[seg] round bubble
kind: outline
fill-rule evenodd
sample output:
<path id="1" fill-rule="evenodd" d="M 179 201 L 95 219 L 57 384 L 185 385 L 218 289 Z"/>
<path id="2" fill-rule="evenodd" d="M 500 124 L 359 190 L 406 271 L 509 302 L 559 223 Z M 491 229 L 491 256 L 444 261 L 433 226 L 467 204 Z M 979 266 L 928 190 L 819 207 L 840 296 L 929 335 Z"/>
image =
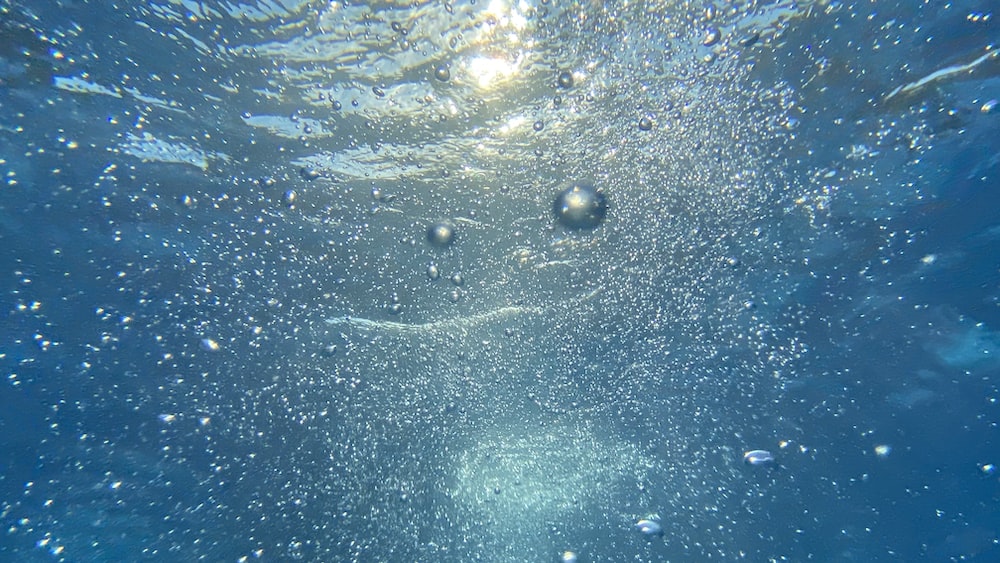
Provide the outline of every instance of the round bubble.
<path id="1" fill-rule="evenodd" d="M 559 73 L 557 79 L 557 83 L 560 88 L 571 88 L 574 84 L 574 78 L 571 72 L 567 71 L 563 71 Z"/>
<path id="2" fill-rule="evenodd" d="M 427 273 L 428 279 L 432 281 L 437 280 L 440 276 L 440 271 L 436 264 L 432 263 L 428 265 L 426 273 Z"/>
<path id="3" fill-rule="evenodd" d="M 573 229 L 592 229 L 597 227 L 605 218 L 608 206 L 606 196 L 592 185 L 585 183 L 575 183 L 558 194 L 553 205 L 553 210 L 556 220 L 565 227 Z"/>
<path id="4" fill-rule="evenodd" d="M 427 231 L 427 239 L 433 246 L 444 247 L 451 245 L 455 239 L 455 228 L 451 223 L 442 221 L 432 224 Z"/>

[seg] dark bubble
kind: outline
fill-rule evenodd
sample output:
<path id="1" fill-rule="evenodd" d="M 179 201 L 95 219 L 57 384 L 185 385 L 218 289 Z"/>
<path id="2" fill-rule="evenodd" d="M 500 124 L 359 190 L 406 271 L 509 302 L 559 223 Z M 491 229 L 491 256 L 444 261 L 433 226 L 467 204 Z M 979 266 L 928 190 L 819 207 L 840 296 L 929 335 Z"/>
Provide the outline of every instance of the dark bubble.
<path id="1" fill-rule="evenodd" d="M 537 131 L 542 131 L 544 128 L 544 122 L 541 120 L 537 120 L 539 121 L 534 122 L 533 127 L 534 131 L 539 132 Z"/>
<path id="2" fill-rule="evenodd" d="M 648 116 L 644 116 L 639 120 L 638 125 L 639 129 L 643 131 L 648 131 L 652 129 L 653 123 L 652 119 Z"/>
<path id="3" fill-rule="evenodd" d="M 587 183 L 576 183 L 558 194 L 553 204 L 553 211 L 557 221 L 564 226 L 573 229 L 592 229 L 597 227 L 605 218 L 607 211 L 607 201 L 605 196 L 593 186 Z"/>
<path id="4" fill-rule="evenodd" d="M 373 94 L 377 97 L 379 98 L 383 98 L 386 94 L 383 88 L 376 86 L 375 85 L 372 89 Z"/>
<path id="5" fill-rule="evenodd" d="M 334 110 L 338 110 L 342 109 L 342 105 L 340 101 L 336 100 L 332 101 L 332 106 Z"/>
<path id="6" fill-rule="evenodd" d="M 316 179 L 320 177 L 320 173 L 316 170 L 312 168 L 301 168 L 300 171 L 300 176 L 307 181 L 311 181 Z"/>
<path id="7" fill-rule="evenodd" d="M 563 71 L 558 74 L 557 80 L 557 84 L 560 88 L 564 88 L 566 89 L 571 88 L 574 84 L 574 79 L 572 73 L 568 71 Z"/>
<path id="8" fill-rule="evenodd" d="M 760 36 L 758 32 L 753 32 L 741 38 L 738 43 L 742 47 L 749 47 L 753 45 L 758 41 Z"/>
<path id="9" fill-rule="evenodd" d="M 447 65 L 443 64 L 435 68 L 434 73 L 434 77 L 438 80 L 444 82 L 448 81 L 450 78 L 450 71 Z"/>
<path id="10" fill-rule="evenodd" d="M 427 231 L 427 239 L 433 246 L 444 247 L 451 245 L 455 239 L 455 228 L 450 222 L 441 221 L 431 225 Z"/>

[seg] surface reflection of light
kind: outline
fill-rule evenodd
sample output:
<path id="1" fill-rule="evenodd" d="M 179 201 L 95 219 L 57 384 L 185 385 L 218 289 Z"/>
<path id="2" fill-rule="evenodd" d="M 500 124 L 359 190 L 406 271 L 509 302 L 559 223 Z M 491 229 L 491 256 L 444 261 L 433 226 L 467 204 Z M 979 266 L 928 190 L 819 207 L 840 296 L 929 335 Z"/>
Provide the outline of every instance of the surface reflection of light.
<path id="1" fill-rule="evenodd" d="M 522 59 L 520 57 L 513 61 L 483 56 L 470 59 L 467 64 L 467 73 L 479 88 L 484 89 L 490 88 L 509 79 L 517 73 L 519 65 Z"/>
<path id="2" fill-rule="evenodd" d="M 528 119 L 524 116 L 514 116 L 498 129 L 500 134 L 509 134 L 525 127 L 528 121 Z"/>
<path id="3" fill-rule="evenodd" d="M 511 3 L 505 0 L 492 0 L 485 12 L 487 16 L 493 16 L 501 27 L 511 27 L 517 30 L 522 30 L 526 27 L 527 20 L 523 13 L 530 8 L 526 2 L 518 2 L 516 6 L 512 6 Z"/>
<path id="4" fill-rule="evenodd" d="M 522 40 L 520 34 L 528 27 L 528 20 L 524 14 L 532 8 L 523 0 L 490 0 L 489 4 L 477 17 L 481 25 L 477 25 L 478 35 L 470 40 L 470 44 L 483 47 L 482 55 L 471 58 L 465 64 L 465 70 L 471 82 L 480 89 L 490 89 L 508 80 L 518 73 L 532 46 L 532 42 Z"/>

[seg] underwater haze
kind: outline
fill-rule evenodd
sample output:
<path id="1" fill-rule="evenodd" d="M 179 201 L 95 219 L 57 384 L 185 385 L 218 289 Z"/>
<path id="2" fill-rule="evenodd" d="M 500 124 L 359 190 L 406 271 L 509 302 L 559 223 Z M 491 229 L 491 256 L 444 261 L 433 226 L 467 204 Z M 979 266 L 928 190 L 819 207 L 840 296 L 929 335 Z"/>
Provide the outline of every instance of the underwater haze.
<path id="1" fill-rule="evenodd" d="M 628 561 L 1000 561 L 1000 94 L 1000 14 L 993 0 L 608 1 L 478 0 L 356 3 L 312 0 L 0 0 L 0 369 L 0 561 L 601 562 Z"/>

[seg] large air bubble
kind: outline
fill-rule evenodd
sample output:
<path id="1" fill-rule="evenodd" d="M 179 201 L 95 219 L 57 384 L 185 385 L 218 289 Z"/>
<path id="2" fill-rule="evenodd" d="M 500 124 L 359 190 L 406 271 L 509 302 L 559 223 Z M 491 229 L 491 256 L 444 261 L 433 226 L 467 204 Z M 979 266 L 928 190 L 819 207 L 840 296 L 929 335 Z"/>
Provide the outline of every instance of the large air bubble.
<path id="1" fill-rule="evenodd" d="M 558 223 L 570 229 L 593 229 L 600 225 L 605 218 L 608 208 L 607 200 L 604 194 L 589 183 L 581 182 L 572 185 L 558 194 L 553 204 L 553 212 Z"/>

